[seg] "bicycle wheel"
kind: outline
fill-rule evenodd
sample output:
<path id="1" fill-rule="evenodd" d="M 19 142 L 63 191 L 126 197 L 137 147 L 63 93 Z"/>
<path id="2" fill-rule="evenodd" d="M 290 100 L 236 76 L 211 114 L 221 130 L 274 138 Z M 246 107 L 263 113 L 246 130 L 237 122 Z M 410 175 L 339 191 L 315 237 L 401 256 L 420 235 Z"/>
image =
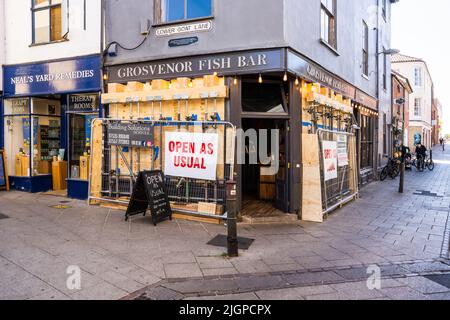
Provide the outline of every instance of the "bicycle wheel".
<path id="1" fill-rule="evenodd" d="M 394 179 L 398 177 L 400 173 L 400 171 L 398 167 L 399 166 L 396 166 L 392 168 L 391 173 L 391 178 Z"/>
<path id="2" fill-rule="evenodd" d="M 435 165 L 433 161 L 429 161 L 431 162 L 427 163 L 427 167 L 429 171 L 433 171 L 435 167 Z"/>
<path id="3" fill-rule="evenodd" d="M 384 181 L 387 178 L 388 174 L 388 167 L 384 167 L 381 173 L 380 174 L 380 181 Z"/>

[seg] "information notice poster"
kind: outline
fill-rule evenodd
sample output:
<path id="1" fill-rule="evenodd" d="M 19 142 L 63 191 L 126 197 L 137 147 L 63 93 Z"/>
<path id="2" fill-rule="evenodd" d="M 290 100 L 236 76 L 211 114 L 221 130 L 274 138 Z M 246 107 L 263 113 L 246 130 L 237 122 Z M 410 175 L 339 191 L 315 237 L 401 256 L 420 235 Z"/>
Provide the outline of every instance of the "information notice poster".
<path id="1" fill-rule="evenodd" d="M 340 167 L 344 167 L 349 165 L 348 146 L 347 139 L 349 138 L 345 135 L 338 135 L 337 147 L 338 161 L 338 166 Z"/>
<path id="2" fill-rule="evenodd" d="M 324 178 L 325 181 L 329 181 L 335 179 L 337 179 L 338 175 L 338 169 L 337 146 L 337 142 L 333 141 L 322 141 L 323 147 Z"/>

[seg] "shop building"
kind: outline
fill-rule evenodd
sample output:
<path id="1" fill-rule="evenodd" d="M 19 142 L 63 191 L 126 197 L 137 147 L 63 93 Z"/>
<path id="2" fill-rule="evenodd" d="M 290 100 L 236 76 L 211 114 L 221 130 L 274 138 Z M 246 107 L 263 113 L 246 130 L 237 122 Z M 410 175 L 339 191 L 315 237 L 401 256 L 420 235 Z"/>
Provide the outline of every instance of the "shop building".
<path id="1" fill-rule="evenodd" d="M 393 61 L 392 69 L 408 78 L 413 87 L 414 92 L 410 95 L 409 104 L 410 121 L 409 126 L 408 146 L 413 149 L 418 142 L 425 145 L 428 149 L 432 147 L 432 115 L 433 93 L 433 81 L 425 60 L 400 54 L 393 56 L 393 57 Z"/>
<path id="2" fill-rule="evenodd" d="M 441 124 L 442 118 L 441 113 L 442 115 L 442 106 L 439 100 L 440 99 L 435 98 L 434 100 L 433 98 L 432 120 L 432 141 L 433 145 L 438 145 L 440 142 L 440 140 L 443 136 Z"/>
<path id="3" fill-rule="evenodd" d="M 99 99 L 102 86 L 101 61 L 101 0 L 85 1 L 35 0 L 27 1 L 4 2 L 6 51 L 3 68 L 4 104 L 1 116 L 2 130 L 2 141 L 6 154 L 11 189 L 32 192 L 44 192 L 49 191 L 75 198 L 86 199 L 88 192 L 88 177 L 91 119 L 101 116 L 101 108 Z"/>
<path id="4" fill-rule="evenodd" d="M 394 142 L 393 146 L 391 146 L 394 150 L 398 150 L 398 146 L 404 141 L 406 145 L 408 141 L 409 115 L 409 98 L 413 91 L 413 89 L 408 79 L 397 72 L 392 71 L 392 111 L 393 119 L 392 117 L 393 129 L 393 136 L 392 138 Z"/>
<path id="5" fill-rule="evenodd" d="M 202 113 L 213 105 L 215 95 L 196 96 L 193 89 L 207 87 L 211 80 L 215 86 L 225 86 L 227 94 L 223 97 L 223 111 L 218 113 L 218 117 L 245 131 L 249 129 L 279 129 L 278 141 L 280 161 L 278 174 L 264 177 L 264 164 L 259 162 L 255 165 L 237 164 L 234 169 L 237 182 L 238 207 L 241 213 L 258 210 L 261 206 L 276 211 L 298 215 L 307 220 L 322 221 L 322 214 L 355 197 L 359 186 L 375 175 L 379 164 L 378 148 L 379 98 L 382 94 L 388 96 L 390 110 L 390 88 L 379 90 L 390 77 L 390 64 L 381 62 L 388 59 L 390 6 L 393 1 L 309 1 L 230 0 L 226 2 L 213 0 L 198 0 L 176 1 L 164 0 L 128 2 L 123 0 L 105 3 L 105 64 L 108 92 L 105 96 L 105 117 L 139 120 L 134 110 L 146 110 L 148 119 L 159 117 L 158 112 L 148 112 L 161 97 L 161 89 L 166 90 L 167 101 L 172 100 L 172 108 L 164 118 L 177 119 L 177 106 L 181 100 L 197 100 L 198 107 L 196 115 L 199 121 L 212 121 Z M 184 120 L 194 112 L 186 110 L 179 119 Z M 385 21 L 386 27 L 381 32 L 380 20 Z M 249 154 L 253 147 L 246 144 L 245 149 Z M 118 190 L 113 197 L 122 198 Z M 125 15 L 135 19 L 120 19 Z M 187 98 L 179 94 L 182 90 Z"/>
<path id="6" fill-rule="evenodd" d="M 4 27 L 5 29 L 4 19 L 5 15 L 4 14 L 4 1 L 0 2 L 0 118 L 2 113 L 3 107 L 3 85 L 2 68 L 3 63 L 4 65 L 5 53 L 5 38 Z M 4 122 L 0 121 L 0 150 L 3 149 L 3 123 Z"/>

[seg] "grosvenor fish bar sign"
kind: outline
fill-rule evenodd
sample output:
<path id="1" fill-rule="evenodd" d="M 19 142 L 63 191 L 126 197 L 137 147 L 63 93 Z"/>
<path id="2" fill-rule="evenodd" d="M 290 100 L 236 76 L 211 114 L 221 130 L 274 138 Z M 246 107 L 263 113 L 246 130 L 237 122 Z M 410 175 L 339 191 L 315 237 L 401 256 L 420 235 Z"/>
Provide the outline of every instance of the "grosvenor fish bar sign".
<path id="1" fill-rule="evenodd" d="M 146 63 L 141 63 L 110 67 L 108 71 L 110 83 L 111 82 L 142 81 L 161 78 L 187 76 L 196 76 L 216 72 L 226 73 L 230 74 L 251 71 L 268 70 L 266 69 L 277 70 L 283 68 L 283 55 L 281 50 L 268 50 L 262 51 L 224 54 L 210 56 L 196 56 L 177 59 L 171 59 L 159 61 L 153 61 Z"/>

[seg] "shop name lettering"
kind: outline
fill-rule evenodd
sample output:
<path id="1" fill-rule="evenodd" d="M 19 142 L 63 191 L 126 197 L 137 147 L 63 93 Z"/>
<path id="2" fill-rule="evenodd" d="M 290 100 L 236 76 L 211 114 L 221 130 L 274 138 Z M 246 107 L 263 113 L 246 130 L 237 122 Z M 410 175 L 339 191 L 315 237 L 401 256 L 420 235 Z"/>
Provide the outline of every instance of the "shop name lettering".
<path id="1" fill-rule="evenodd" d="M 212 71 L 232 69 L 233 67 L 242 68 L 247 68 L 265 66 L 268 64 L 268 58 L 266 54 L 260 54 L 256 55 L 243 55 L 236 57 L 227 57 L 217 58 L 201 59 L 197 61 L 185 61 L 169 63 L 153 64 L 129 67 L 124 67 L 117 70 L 117 75 L 120 79 L 125 78 L 143 77 L 148 76 L 183 73 L 187 73 L 197 71 Z"/>
<path id="2" fill-rule="evenodd" d="M 337 89 L 341 91 L 346 92 L 347 86 L 340 81 L 328 75 L 322 71 L 310 65 L 307 68 L 307 73 L 312 77 L 317 80 L 327 84 L 331 87 Z"/>
<path id="3" fill-rule="evenodd" d="M 93 97 L 85 97 L 87 96 L 82 97 L 76 96 L 72 96 L 71 99 L 71 105 L 73 109 L 78 110 L 93 109 L 95 104 L 95 98 Z"/>
<path id="4" fill-rule="evenodd" d="M 11 79 L 11 85 L 18 85 L 23 84 L 36 83 L 56 81 L 60 81 L 77 79 L 90 78 L 94 77 L 94 70 L 84 70 L 82 71 L 76 71 L 54 74 L 33 75 L 25 76 L 18 76 Z"/>

